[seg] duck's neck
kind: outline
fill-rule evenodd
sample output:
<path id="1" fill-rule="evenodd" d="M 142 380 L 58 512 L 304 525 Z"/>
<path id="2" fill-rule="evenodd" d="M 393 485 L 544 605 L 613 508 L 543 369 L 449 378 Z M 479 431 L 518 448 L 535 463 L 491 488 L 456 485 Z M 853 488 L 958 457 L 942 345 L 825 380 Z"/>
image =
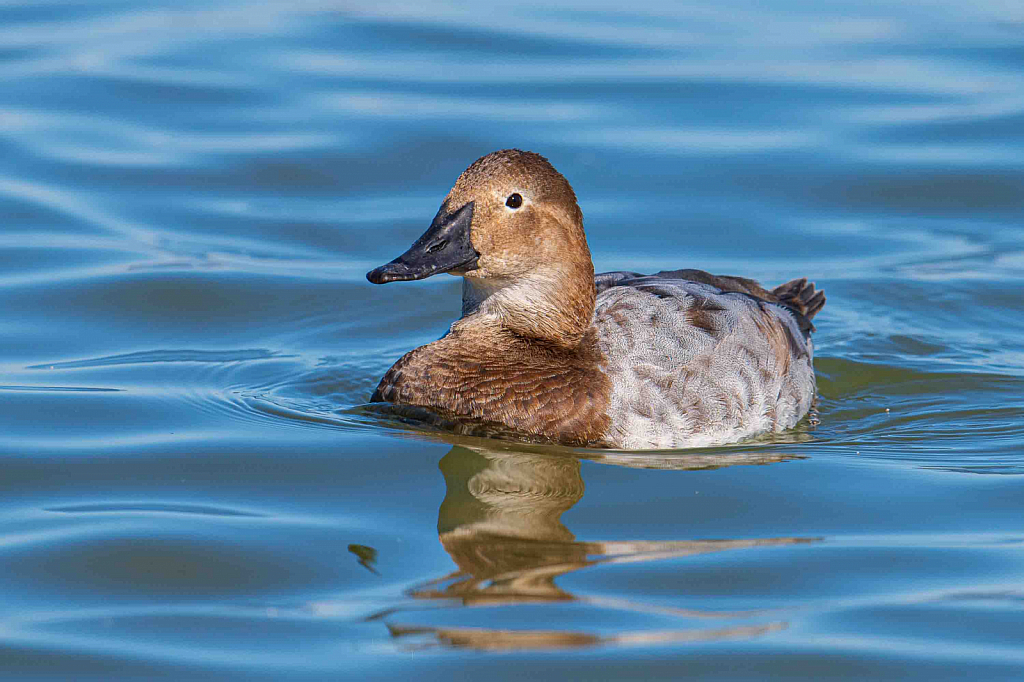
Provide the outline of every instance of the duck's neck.
<path id="1" fill-rule="evenodd" d="M 462 321 L 468 324 L 491 322 L 520 337 L 537 340 L 568 349 L 577 347 L 591 323 L 594 313 L 596 293 L 592 264 L 588 263 L 577 267 L 575 272 L 537 270 L 527 275 L 511 279 L 465 277 L 463 287 Z"/>

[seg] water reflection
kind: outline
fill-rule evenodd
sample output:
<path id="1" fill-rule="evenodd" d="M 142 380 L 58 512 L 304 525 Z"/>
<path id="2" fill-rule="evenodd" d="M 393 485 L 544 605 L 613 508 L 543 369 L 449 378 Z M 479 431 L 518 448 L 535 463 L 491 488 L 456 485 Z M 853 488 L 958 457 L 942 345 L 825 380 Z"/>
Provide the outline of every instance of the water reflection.
<path id="1" fill-rule="evenodd" d="M 585 487 L 581 474 L 581 459 L 575 455 L 477 447 L 455 446 L 439 463 L 448 488 L 438 514 L 438 538 L 459 569 L 406 591 L 414 600 L 435 602 L 438 606 L 489 607 L 577 601 L 602 609 L 650 616 L 652 620 L 741 620 L 745 622 L 727 626 L 674 628 L 611 633 L 573 629 L 519 629 L 429 626 L 388 623 L 389 630 L 395 638 L 415 637 L 416 646 L 446 646 L 479 649 L 536 649 L 694 641 L 755 636 L 785 627 L 780 621 L 749 623 L 751 619 L 764 621 L 767 615 L 764 611 L 736 612 L 686 609 L 635 600 L 572 593 L 556 584 L 556 578 L 590 566 L 671 559 L 722 551 L 815 542 L 816 538 L 794 537 L 739 539 L 650 541 L 581 541 L 560 521 L 563 514 L 583 498 Z M 628 463 L 633 466 L 680 469 L 776 462 L 793 458 L 787 455 L 764 454 L 731 456 L 697 455 L 686 459 L 630 453 Z M 375 615 L 392 620 L 402 608 Z"/>

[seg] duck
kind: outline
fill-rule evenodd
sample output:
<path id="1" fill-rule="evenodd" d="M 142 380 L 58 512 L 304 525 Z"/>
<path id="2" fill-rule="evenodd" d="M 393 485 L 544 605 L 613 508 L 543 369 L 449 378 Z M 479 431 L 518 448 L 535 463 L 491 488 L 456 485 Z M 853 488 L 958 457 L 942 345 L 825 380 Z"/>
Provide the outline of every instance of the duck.
<path id="1" fill-rule="evenodd" d="M 810 411 L 816 395 L 811 321 L 825 304 L 825 294 L 802 277 L 768 290 L 752 279 L 684 268 L 647 275 L 630 271 L 595 273 L 576 195 L 568 181 L 540 153 L 506 148 L 480 157 L 459 176 L 424 234 L 402 255 L 366 274 L 372 284 L 418 280 L 444 273 L 462 277 L 462 314 L 440 339 L 405 353 L 382 377 L 369 401 L 424 411 L 447 419 L 493 425 L 505 433 L 568 446 L 622 450 L 660 450 L 720 445 L 792 428 Z"/>

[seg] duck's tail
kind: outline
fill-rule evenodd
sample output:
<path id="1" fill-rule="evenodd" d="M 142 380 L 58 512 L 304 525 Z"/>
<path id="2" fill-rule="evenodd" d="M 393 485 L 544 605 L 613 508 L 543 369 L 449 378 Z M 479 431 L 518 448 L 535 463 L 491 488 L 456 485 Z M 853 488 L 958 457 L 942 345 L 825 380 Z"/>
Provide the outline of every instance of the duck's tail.
<path id="1" fill-rule="evenodd" d="M 826 298 L 823 291 L 816 291 L 814 283 L 808 282 L 806 278 L 801 278 L 790 281 L 775 288 L 772 292 L 779 300 L 783 304 L 797 312 L 810 322 L 825 304 Z M 815 328 L 811 324 L 811 331 Z"/>

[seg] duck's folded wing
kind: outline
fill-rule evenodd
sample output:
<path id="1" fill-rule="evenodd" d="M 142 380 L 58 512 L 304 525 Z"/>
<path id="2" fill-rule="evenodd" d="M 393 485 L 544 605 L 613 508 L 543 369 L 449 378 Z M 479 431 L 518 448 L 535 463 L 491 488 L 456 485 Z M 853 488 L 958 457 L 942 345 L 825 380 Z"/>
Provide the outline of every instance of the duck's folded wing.
<path id="1" fill-rule="evenodd" d="M 614 386 L 609 411 L 615 431 L 609 438 L 623 447 L 677 447 L 727 442 L 766 430 L 775 431 L 793 426 L 807 411 L 814 396 L 813 342 L 798 318 L 802 316 L 785 305 L 742 291 L 724 291 L 715 286 L 687 279 L 650 276 L 621 279 L 598 296 L 594 322 L 604 360 L 602 368 Z"/>
<path id="2" fill-rule="evenodd" d="M 753 279 L 728 275 L 713 275 L 705 271 L 694 269 L 677 269 L 648 275 L 627 271 L 617 271 L 597 274 L 595 280 L 598 295 L 615 286 L 634 287 L 651 287 L 659 280 L 670 282 L 693 282 L 711 287 L 721 293 L 743 294 L 770 303 L 778 304 L 786 308 L 793 316 L 804 336 L 816 330 L 811 321 L 826 303 L 824 292 L 815 289 L 815 285 L 802 278 L 793 280 L 768 291 Z"/>
<path id="3" fill-rule="evenodd" d="M 769 353 L 770 347 L 781 342 L 782 347 L 770 349 L 796 358 L 808 355 L 810 330 L 799 313 L 780 302 L 764 299 L 743 291 L 723 291 L 717 287 L 687 279 L 674 279 L 658 276 L 620 278 L 617 284 L 607 287 L 598 295 L 595 321 L 598 331 L 608 344 L 619 347 L 613 352 L 619 357 L 627 356 L 677 367 L 703 354 L 712 352 L 723 341 L 730 339 L 760 355 Z"/>
<path id="4" fill-rule="evenodd" d="M 623 283 L 638 278 L 645 277 L 640 273 L 625 271 L 612 271 L 595 275 L 595 283 L 598 294 L 612 287 L 621 285 Z"/>

